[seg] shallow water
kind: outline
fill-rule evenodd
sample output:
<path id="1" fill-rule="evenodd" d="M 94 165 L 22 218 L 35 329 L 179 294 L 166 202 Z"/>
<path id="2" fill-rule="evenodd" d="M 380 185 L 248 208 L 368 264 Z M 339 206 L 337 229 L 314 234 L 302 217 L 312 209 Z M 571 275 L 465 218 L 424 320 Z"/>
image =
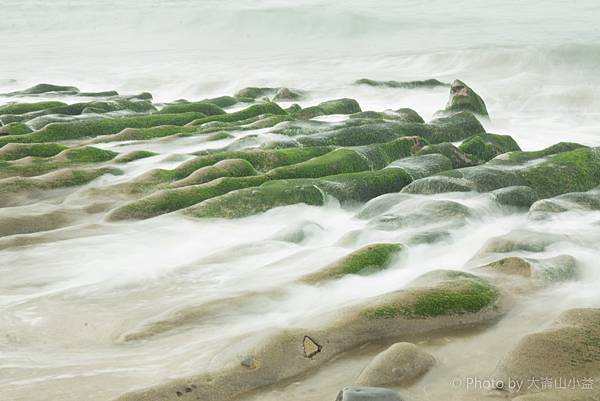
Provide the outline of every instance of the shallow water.
<path id="1" fill-rule="evenodd" d="M 533 256 L 537 258 L 568 254 L 577 257 L 582 274 L 578 281 L 549 288 L 521 301 L 518 308 L 490 330 L 468 335 L 452 333 L 440 341 L 423 345 L 444 361 L 425 377 L 429 387 L 412 387 L 407 395 L 416 399 L 464 399 L 460 392 L 447 393 L 447 382 L 454 376 L 486 375 L 509 346 L 501 341 L 510 333 L 514 340 L 548 323 L 563 309 L 600 305 L 598 258 L 599 213 L 568 213 L 545 222 L 531 222 L 526 214 L 499 208 L 486 195 L 444 194 L 436 198 L 454 200 L 472 208 L 466 226 L 451 227 L 446 241 L 415 246 L 389 270 L 373 276 L 346 278 L 318 288 L 297 284 L 297 279 L 370 242 L 405 242 L 422 226 L 390 231 L 375 230 L 355 215 L 359 208 L 343 208 L 334 200 L 322 208 L 299 205 L 276 209 L 257 216 L 231 221 L 197 220 L 171 215 L 134 223 L 106 223 L 101 217 L 85 216 L 73 226 L 38 234 L 39 242 L 28 247 L 0 247 L 0 399 L 13 401 L 72 400 L 109 400 L 129 390 L 214 368 L 237 356 L 254 334 L 305 323 L 334 309 L 403 287 L 422 273 L 439 268 L 463 269 L 488 239 L 519 228 L 568 234 L 570 239 Z M 231 93 L 246 86 L 286 86 L 311 91 L 303 106 L 342 96 L 357 98 L 364 111 L 412 107 L 427 120 L 447 102 L 447 88 L 409 90 L 352 86 L 357 78 L 408 80 L 436 78 L 446 82 L 458 77 L 472 86 L 485 100 L 492 120 L 483 123 L 489 132 L 511 134 L 524 149 L 539 149 L 562 140 L 600 146 L 600 29 L 596 27 L 600 14 L 598 1 L 454 1 L 382 1 L 378 2 L 270 1 L 84 1 L 0 0 L 3 22 L 0 26 L 0 93 L 24 88 L 42 81 L 75 85 L 86 91 L 114 89 L 124 93 L 152 92 L 157 100 L 198 99 Z M 167 157 L 228 144 L 233 139 L 203 143 L 192 137 L 146 144 L 103 144 L 98 146 L 119 151 L 148 149 L 160 155 L 127 164 L 124 176 L 104 176 L 81 188 L 54 193 L 45 200 L 33 199 L 27 205 L 1 209 L 2 215 L 25 214 L 48 209 L 74 210 L 97 202 L 88 189 L 124 182 L 156 167 L 172 168 L 190 156 L 174 160 Z M 367 358 L 334 363 L 306 382 L 253 395 L 255 401 L 334 399 L 336 389 L 353 378 Z M 148 324 L 178 315 L 184 317 L 170 330 L 151 336 L 144 331 Z M 293 243 L 280 240 L 282 230 L 307 227 L 304 241 Z M 425 197 L 414 196 L 407 205 L 417 210 Z M 124 341 L 128 335 L 141 335 L 142 340 Z M 234 133 L 236 138 L 265 131 Z"/>

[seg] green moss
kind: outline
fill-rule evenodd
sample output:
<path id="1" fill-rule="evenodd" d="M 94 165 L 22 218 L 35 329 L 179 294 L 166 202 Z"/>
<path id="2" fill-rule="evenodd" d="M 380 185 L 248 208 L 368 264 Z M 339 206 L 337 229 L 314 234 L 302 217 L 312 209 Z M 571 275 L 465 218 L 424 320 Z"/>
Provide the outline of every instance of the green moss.
<path id="1" fill-rule="evenodd" d="M 127 141 L 134 140 L 147 140 L 165 137 L 175 135 L 183 135 L 192 134 L 198 132 L 198 127 L 185 127 L 173 125 L 161 125 L 156 127 L 144 128 L 128 128 L 116 134 L 111 135 L 107 135 L 97 140 L 99 142 Z"/>
<path id="2" fill-rule="evenodd" d="M 339 173 L 363 171 L 369 169 L 369 164 L 365 157 L 354 150 L 346 148 L 342 148 L 297 164 L 276 168 L 266 174 L 273 179 L 320 177 Z"/>
<path id="3" fill-rule="evenodd" d="M 365 275 L 374 273 L 386 269 L 390 264 L 396 255 L 405 249 L 404 245 L 392 243 L 379 243 L 365 246 L 351 253 L 340 260 L 333 263 L 322 270 L 304 277 L 302 281 L 306 283 L 318 283 L 323 281 L 342 277 L 349 274 L 358 274 Z"/>
<path id="4" fill-rule="evenodd" d="M 238 100 L 233 97 L 229 96 L 222 96 L 213 98 L 205 99 L 204 98 L 203 102 L 208 103 L 210 103 L 222 108 L 229 107 L 234 105 L 238 103 Z"/>
<path id="5" fill-rule="evenodd" d="M 115 161 L 119 163 L 126 163 L 145 158 L 155 156 L 157 155 L 157 153 L 149 151 L 143 150 L 139 150 L 137 151 L 133 151 L 123 155 L 118 156 L 116 160 Z"/>
<path id="6" fill-rule="evenodd" d="M 326 114 L 324 110 L 317 106 L 313 106 L 302 109 L 293 111 L 293 117 L 300 120 L 309 120 L 315 117 L 321 116 Z"/>
<path id="7" fill-rule="evenodd" d="M 2 126 L 0 126 L 0 136 L 5 135 L 22 135 L 27 134 L 32 132 L 32 129 L 24 123 L 17 122 L 13 122 Z"/>
<path id="8" fill-rule="evenodd" d="M 225 114 L 225 111 L 218 106 L 204 101 L 198 102 L 188 102 L 176 103 L 168 105 L 161 109 L 159 113 L 165 114 L 169 114 L 191 112 L 198 112 L 204 114 L 205 116 L 218 115 Z"/>
<path id="9" fill-rule="evenodd" d="M 90 120 L 85 120 L 60 123 L 52 123 L 41 129 L 30 134 L 25 135 L 0 137 L 0 145 L 12 142 L 28 143 L 37 142 L 51 142 L 61 140 L 81 139 L 87 137 L 93 137 L 112 134 L 116 133 L 126 128 L 146 128 L 164 125 L 183 125 L 197 118 L 199 113 L 180 113 L 178 114 L 159 114 L 114 118 L 106 118 Z"/>
<path id="10" fill-rule="evenodd" d="M 83 97 L 108 97 L 119 96 L 118 92 L 114 90 L 107 90 L 109 91 L 89 92 L 80 92 L 76 95 L 78 96 Z"/>
<path id="11" fill-rule="evenodd" d="M 122 170 L 105 167 L 96 169 L 67 169 L 61 170 L 37 177 L 13 177 L 0 181 L 0 193 L 4 194 L 15 193 L 31 190 L 46 190 L 83 185 L 105 174 L 109 174 L 118 175 L 122 174 Z"/>
<path id="12" fill-rule="evenodd" d="M 63 156 L 67 159 L 72 162 L 79 163 L 90 163 L 107 161 L 111 160 L 116 157 L 118 153 L 89 146 L 84 146 L 86 147 L 71 148 L 65 151 L 57 156 Z"/>
<path id="13" fill-rule="evenodd" d="M 287 114 L 284 110 L 275 103 L 267 102 L 264 103 L 254 104 L 242 110 L 235 112 L 201 118 L 197 119 L 189 124 L 195 126 L 201 125 L 210 122 L 218 121 L 219 122 L 237 122 L 251 118 L 267 114 L 278 115 L 283 115 Z"/>
<path id="14" fill-rule="evenodd" d="M 528 161 L 544 157 L 585 147 L 585 146 L 580 144 L 567 142 L 560 142 L 544 149 L 536 151 L 518 151 L 512 152 L 508 154 L 508 161 L 515 163 L 524 163 Z"/>
<path id="15" fill-rule="evenodd" d="M 521 149 L 513 138 L 507 135 L 499 135 L 486 133 L 476 135 L 465 140 L 459 147 L 464 152 L 471 155 L 475 158 L 482 161 L 488 161 L 501 154 L 514 151 L 520 151 Z"/>
<path id="16" fill-rule="evenodd" d="M 431 121 L 427 125 L 429 131 L 428 135 L 423 136 L 432 144 L 447 142 L 454 142 L 463 140 L 477 134 L 484 134 L 485 130 L 477 118 L 471 112 L 460 112 L 447 117 L 443 117 L 437 118 Z"/>
<path id="17" fill-rule="evenodd" d="M 204 184 L 188 186 L 180 188 L 163 190 L 137 201 L 133 202 L 114 210 L 109 217 L 112 220 L 135 219 L 145 219 L 182 209 L 238 189 L 258 186 L 268 179 L 263 176 L 253 176 L 251 177 L 223 177 Z"/>
<path id="18" fill-rule="evenodd" d="M 475 165 L 477 162 L 472 159 L 461 150 L 452 144 L 448 142 L 443 142 L 443 143 L 428 145 L 425 146 L 420 150 L 416 153 L 417 155 L 440 154 L 448 158 L 452 163 L 452 169 L 461 168 Z"/>
<path id="19" fill-rule="evenodd" d="M 405 303 L 391 304 L 369 309 L 363 313 L 370 319 L 381 319 L 402 317 L 415 318 L 425 318 L 430 317 L 459 315 L 467 313 L 476 313 L 493 304 L 498 297 L 498 291 L 483 280 L 460 279 L 442 283 L 432 287 L 425 287 L 414 290 L 414 298 Z"/>
<path id="20" fill-rule="evenodd" d="M 600 184 L 600 153 L 598 148 L 580 148 L 568 152 L 564 152 L 550 157 L 545 161 L 517 171 L 524 181 L 539 194 L 540 198 L 546 198 L 570 192 L 584 192 L 592 189 Z"/>
<path id="21" fill-rule="evenodd" d="M 356 100 L 347 98 L 331 100 L 320 103 L 317 107 L 321 110 L 327 115 L 334 114 L 351 114 L 361 112 L 360 106 Z"/>
<path id="22" fill-rule="evenodd" d="M 0 160 L 17 160 L 26 157 L 31 156 L 43 158 L 51 157 L 56 155 L 64 150 L 68 149 L 68 147 L 64 145 L 53 143 L 49 143 L 47 144 L 10 144 L 0 148 Z"/>
<path id="23" fill-rule="evenodd" d="M 455 80 L 451 85 L 450 94 L 450 98 L 445 109 L 446 112 L 454 112 L 467 111 L 485 116 L 488 116 L 488 112 L 485 104 L 482 98 L 463 82 L 459 80 Z"/>
<path id="24" fill-rule="evenodd" d="M 0 114 L 14 114 L 18 115 L 27 113 L 37 111 L 48 109 L 56 107 L 60 107 L 67 106 L 67 104 L 62 102 L 56 101 L 42 101 L 44 102 L 26 103 L 11 103 L 0 107 Z"/>
<path id="25" fill-rule="evenodd" d="M 195 217 L 205 217 L 236 218 L 248 216 L 266 211 L 276 207 L 291 205 L 301 203 L 312 205 L 323 205 L 323 194 L 316 186 L 305 183 L 291 183 L 284 181 L 274 181 L 258 187 L 236 190 L 214 198 L 209 199 L 193 207 L 186 209 L 183 213 Z"/>

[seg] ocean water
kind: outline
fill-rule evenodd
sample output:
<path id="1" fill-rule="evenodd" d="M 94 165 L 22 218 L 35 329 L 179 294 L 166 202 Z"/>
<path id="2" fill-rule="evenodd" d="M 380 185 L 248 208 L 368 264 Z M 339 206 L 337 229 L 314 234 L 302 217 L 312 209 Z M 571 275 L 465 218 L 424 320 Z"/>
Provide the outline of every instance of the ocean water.
<path id="1" fill-rule="evenodd" d="M 109 224 L 98 216 L 47 234 L 50 240 L 33 246 L 0 249 L 0 401 L 109 400 L 124 392 L 218 367 L 239 351 L 238 340 L 265 331 L 287 327 L 369 297 L 398 289 L 426 271 L 442 268 L 463 269 L 487 239 L 518 229 L 563 233 L 571 239 L 541 253 L 542 258 L 568 253 L 578 258 L 582 272 L 581 280 L 551 289 L 528 301 L 494 330 L 441 353 L 462 363 L 461 372 L 482 358 L 463 351 L 475 346 L 487 349 L 486 357 L 494 362 L 503 355 L 496 344 L 510 331 L 525 334 L 548 322 L 565 308 L 600 305 L 597 238 L 600 214 L 575 212 L 543 222 L 531 222 L 525 213 L 510 213 L 495 206 L 486 195 L 440 195 L 468 206 L 475 212 L 466 226 L 453 229 L 448 242 L 417 246 L 387 272 L 371 277 L 348 278 L 318 289 L 297 284 L 296 279 L 369 242 L 405 241 L 416 227 L 384 233 L 369 228 L 366 221 L 356 218 L 357 209 L 343 208 L 333 200 L 324 207 L 291 206 L 235 221 L 198 221 L 170 215 L 132 224 Z M 359 77 L 382 80 L 463 79 L 485 99 L 492 120 L 483 123 L 489 132 L 512 135 L 524 149 L 538 149 L 564 140 L 600 147 L 600 4 L 596 1 L 375 1 L 127 0 L 0 0 L 0 94 L 42 82 L 74 85 L 86 91 L 115 89 L 122 93 L 152 92 L 156 101 L 191 100 L 233 93 L 246 86 L 286 86 L 311 92 L 303 105 L 343 96 L 357 99 L 365 111 L 412 107 L 427 120 L 447 102 L 447 88 L 406 90 L 352 85 Z M 104 177 L 75 192 L 0 210 L 0 217 L 58 209 L 74 210 L 94 203 L 89 186 L 107 186 L 134 177 L 158 166 L 171 168 L 179 163 L 167 157 L 213 146 L 182 141 L 151 145 L 160 156 L 131 163 L 122 177 Z M 352 373 L 339 367 L 340 382 L 325 379 L 257 396 L 257 401 L 334 399 L 336 387 Z M 182 317 L 178 329 L 136 341 L 126 341 L 126 336 L 142 332 L 150 323 L 175 317 Z M 280 231 L 304 226 L 307 238 L 299 244 L 277 241 Z M 439 385 L 449 373 L 441 370 L 430 379 Z M 436 399 L 441 393 L 431 392 L 430 397 L 417 392 L 421 400 Z M 107 144 L 106 148 L 121 150 L 138 147 Z M 356 241 L 349 241 L 348 233 L 356 233 Z M 412 201 L 418 209 L 420 197 Z"/>

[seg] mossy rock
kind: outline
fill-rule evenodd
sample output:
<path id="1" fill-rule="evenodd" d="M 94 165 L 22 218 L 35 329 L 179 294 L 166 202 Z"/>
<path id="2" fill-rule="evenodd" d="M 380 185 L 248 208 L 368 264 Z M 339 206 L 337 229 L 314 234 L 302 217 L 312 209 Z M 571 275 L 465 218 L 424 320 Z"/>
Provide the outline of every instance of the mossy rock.
<path id="1" fill-rule="evenodd" d="M 266 177 L 262 176 L 251 176 L 249 177 L 227 177 L 219 178 L 204 184 L 194 185 L 171 189 L 165 189 L 133 202 L 127 204 L 112 211 L 109 215 L 109 220 L 115 221 L 129 219 L 146 219 L 185 208 L 238 189 L 258 186 L 266 181 Z"/>
<path id="2" fill-rule="evenodd" d="M 574 150 L 587 147 L 581 144 L 566 142 L 560 142 L 550 146 L 541 150 L 535 151 L 515 151 L 495 158 L 492 162 L 496 164 L 522 164 L 534 160 L 557 154 Z"/>
<path id="3" fill-rule="evenodd" d="M 218 115 L 225 114 L 225 111 L 220 107 L 214 104 L 203 101 L 198 102 L 188 102 L 176 103 L 167 105 L 158 112 L 164 114 L 172 114 L 179 113 L 196 112 L 204 114 L 205 116 Z"/>
<path id="4" fill-rule="evenodd" d="M 197 126 L 211 122 L 238 122 L 264 115 L 284 115 L 288 113 L 275 103 L 269 102 L 254 104 L 242 110 L 230 113 L 215 115 L 197 119 L 188 124 L 192 126 Z"/>
<path id="5" fill-rule="evenodd" d="M 173 187 L 180 187 L 201 184 L 223 177 L 241 177 L 257 175 L 257 173 L 253 166 L 247 160 L 239 159 L 227 159 L 216 163 L 213 165 L 200 168 L 185 178 L 174 182 L 170 185 Z"/>
<path id="6" fill-rule="evenodd" d="M 114 90 L 107 90 L 109 91 L 88 92 L 80 92 L 76 95 L 78 96 L 83 97 L 112 97 L 119 96 L 118 92 Z"/>
<path id="7" fill-rule="evenodd" d="M 530 219 L 541 219 L 549 216 L 553 214 L 562 213 L 570 211 L 581 211 L 600 210 L 600 190 L 597 188 L 587 192 L 568 193 L 551 198 L 538 201 L 531 205 L 529 212 Z"/>
<path id="8" fill-rule="evenodd" d="M 75 94 L 79 93 L 79 89 L 75 87 L 71 86 L 58 85 L 52 84 L 40 83 L 24 90 L 13 92 L 8 95 L 35 95 L 49 93 L 71 94 Z"/>
<path id="9" fill-rule="evenodd" d="M 325 115 L 326 114 L 324 110 L 317 106 L 311 106 L 298 110 L 294 110 L 293 113 L 293 117 L 300 120 L 309 120 L 316 117 Z"/>
<path id="10" fill-rule="evenodd" d="M 538 196 L 534 189 L 527 186 L 511 186 L 509 187 L 503 188 L 493 191 L 492 194 L 493 199 L 498 203 L 502 205 L 520 208 L 528 208 L 538 200 Z"/>
<path id="11" fill-rule="evenodd" d="M 10 143 L 0 148 L 0 160 L 16 160 L 30 156 L 42 158 L 46 158 L 54 156 L 67 149 L 67 146 L 55 143 L 39 144 L 28 144 Z"/>
<path id="12" fill-rule="evenodd" d="M 488 116 L 488 112 L 485 104 L 482 98 L 463 82 L 459 80 L 456 80 L 452 82 L 450 89 L 450 98 L 444 110 L 447 113 L 452 113 L 464 111 L 468 111 L 483 116 Z"/>
<path id="13" fill-rule="evenodd" d="M 33 131 L 30 127 L 23 123 L 18 122 L 15 122 L 0 126 L 0 136 L 11 135 L 22 135 L 30 133 Z"/>
<path id="14" fill-rule="evenodd" d="M 129 152 L 128 153 L 120 155 L 115 159 L 116 162 L 121 163 L 127 163 L 141 159 L 152 157 L 158 155 L 157 153 L 149 151 L 143 150 L 139 150 L 135 151 Z"/>
<path id="15" fill-rule="evenodd" d="M 471 155 L 475 158 L 482 161 L 488 161 L 501 154 L 514 151 L 521 151 L 520 147 L 513 138 L 507 135 L 501 135 L 486 133 L 476 135 L 465 140 L 459 147 L 464 152 Z"/>
<path id="16" fill-rule="evenodd" d="M 119 153 L 90 146 L 83 146 L 85 147 L 70 148 L 65 150 L 54 157 L 57 160 L 63 160 L 75 163 L 92 163 L 108 161 L 114 159 Z"/>
<path id="17" fill-rule="evenodd" d="M 278 101 L 292 101 L 300 99 L 305 95 L 300 91 L 282 87 L 277 90 L 273 97 L 273 100 Z"/>
<path id="18" fill-rule="evenodd" d="M 220 97 L 208 98 L 203 100 L 203 102 L 213 104 L 219 107 L 224 108 L 232 106 L 238 103 L 238 99 L 235 98 L 231 96 L 218 96 Z"/>
<path id="19" fill-rule="evenodd" d="M 471 216 L 471 212 L 468 207 L 456 202 L 448 200 L 425 200 L 416 208 L 408 208 L 402 204 L 372 219 L 368 226 L 381 230 L 396 230 L 401 228 L 414 227 L 421 227 L 431 224 L 438 224 L 442 223 L 446 225 L 455 226 L 464 225 L 467 218 Z"/>
<path id="20" fill-rule="evenodd" d="M 197 113 L 180 113 L 176 114 L 159 114 L 114 118 L 108 118 L 84 120 L 62 123 L 53 123 L 46 126 L 40 130 L 25 135 L 0 137 L 0 145 L 12 142 L 28 143 L 41 142 L 51 142 L 63 140 L 68 140 L 114 134 L 126 128 L 146 128 L 164 125 L 183 125 L 196 119 L 200 115 Z"/>
<path id="21" fill-rule="evenodd" d="M 420 143 L 416 138 L 402 138 L 388 143 L 368 145 L 361 147 L 336 149 L 324 155 L 313 158 L 304 162 L 277 168 L 268 172 L 267 175 L 273 179 L 302 178 L 314 178 L 344 173 L 358 172 L 362 171 L 380 169 L 386 166 L 394 160 L 400 159 L 415 153 L 419 149 Z"/>
<path id="22" fill-rule="evenodd" d="M 379 243 L 365 246 L 355 251 L 315 273 L 306 276 L 302 278 L 303 283 L 315 284 L 323 282 L 327 280 L 337 279 L 350 274 L 367 275 L 386 269 L 397 255 L 405 249 L 404 245 L 392 243 Z"/>
<path id="23" fill-rule="evenodd" d="M 544 259 L 540 259 L 526 258 L 513 256 L 505 257 L 480 267 L 480 269 L 512 275 L 515 275 L 539 280 L 545 283 L 551 283 L 562 282 L 576 279 L 578 275 L 577 262 L 575 258 L 569 255 L 560 255 L 555 257 Z"/>
<path id="24" fill-rule="evenodd" d="M 426 125 L 430 134 L 424 137 L 432 144 L 461 141 L 474 135 L 485 133 L 485 130 L 479 121 L 471 112 L 464 111 L 453 114 L 450 116 L 439 117 L 432 120 Z"/>
<path id="25" fill-rule="evenodd" d="M 492 307 L 498 298 L 499 294 L 498 290 L 486 281 L 480 278 L 472 277 L 464 277 L 460 275 L 455 278 L 425 287 L 419 287 L 412 290 L 413 299 L 409 302 L 391 303 L 364 311 L 365 316 L 370 319 L 391 319 L 400 317 L 425 318 L 440 316 L 459 315 L 479 312 L 486 308 Z"/>
<path id="26" fill-rule="evenodd" d="M 425 177 L 451 169 L 452 169 L 452 162 L 446 157 L 440 154 L 427 154 L 416 156 L 406 157 L 389 164 L 388 168 L 400 168 L 410 175 L 413 180 Z"/>
<path id="27" fill-rule="evenodd" d="M 197 127 L 186 127 L 174 125 L 160 125 L 155 127 L 145 128 L 126 128 L 116 134 L 108 135 L 95 139 L 94 142 L 107 142 L 120 141 L 143 140 L 148 140 L 176 135 L 191 135 L 199 131 Z"/>
<path id="28" fill-rule="evenodd" d="M 356 113 L 361 111 L 360 106 L 356 100 L 347 98 L 341 98 L 343 99 L 338 99 L 326 101 L 319 104 L 316 106 L 320 109 L 327 115 L 336 114 L 351 114 Z"/>
<path id="29" fill-rule="evenodd" d="M 366 85 L 376 87 L 384 87 L 395 88 L 408 89 L 429 88 L 433 88 L 442 86 L 447 88 L 450 84 L 442 82 L 436 79 L 432 79 L 411 81 L 397 81 L 393 80 L 385 81 L 380 81 L 369 79 L 364 78 L 358 80 L 353 83 L 356 85 Z"/>
<path id="30" fill-rule="evenodd" d="M 443 143 L 433 144 L 427 145 L 417 152 L 417 155 L 438 154 L 444 155 L 446 157 L 452 162 L 452 169 L 460 168 L 472 166 L 478 164 L 477 161 L 472 159 L 471 157 L 451 143 L 447 142 L 441 142 Z"/>
<path id="31" fill-rule="evenodd" d="M 474 190 L 471 182 L 465 179 L 461 178 L 442 176 L 431 176 L 416 180 L 411 183 L 402 190 L 402 192 L 410 194 L 432 194 L 452 192 L 469 192 Z"/>
<path id="32" fill-rule="evenodd" d="M 267 87 L 247 87 L 242 89 L 235 93 L 234 97 L 239 98 L 244 98 L 255 99 L 259 98 L 273 95 L 279 88 Z"/>
<path id="33" fill-rule="evenodd" d="M 24 103 L 11 103 L 1 106 L 0 107 L 0 115 L 5 114 L 13 114 L 18 115 L 58 107 L 62 107 L 67 106 L 67 104 L 59 101 L 42 101 L 44 102 Z"/>
<path id="34" fill-rule="evenodd" d="M 184 210 L 184 214 L 195 217 L 206 217 L 235 218 L 244 217 L 264 212 L 277 207 L 303 203 L 310 205 L 322 205 L 324 201 L 324 195 L 316 186 L 302 183 L 296 185 L 280 181 L 273 181 L 268 186 L 264 185 L 257 187 L 236 190 L 217 197 L 206 200 L 197 205 Z"/>

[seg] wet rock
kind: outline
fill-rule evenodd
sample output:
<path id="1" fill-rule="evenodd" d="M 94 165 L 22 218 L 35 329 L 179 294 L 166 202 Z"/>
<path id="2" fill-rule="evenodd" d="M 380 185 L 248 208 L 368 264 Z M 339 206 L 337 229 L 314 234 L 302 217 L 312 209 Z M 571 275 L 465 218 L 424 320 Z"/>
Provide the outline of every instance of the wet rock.
<path id="1" fill-rule="evenodd" d="M 347 98 L 331 100 L 320 103 L 317 107 L 321 109 L 326 115 L 335 114 L 351 114 L 356 113 L 361 111 L 360 106 L 356 100 Z"/>
<path id="2" fill-rule="evenodd" d="M 403 401 L 399 393 L 390 389 L 372 387 L 354 386 L 349 386 L 342 389 L 338 395 L 335 401 Z"/>
<path id="3" fill-rule="evenodd" d="M 217 105 L 205 101 L 193 102 L 176 103 L 167 105 L 158 112 L 164 114 L 172 114 L 179 113 L 196 112 L 204 114 L 206 116 L 216 115 L 220 115 L 225 114 L 225 111 Z"/>
<path id="4" fill-rule="evenodd" d="M 296 225 L 289 227 L 283 229 L 275 234 L 272 238 L 273 240 L 277 240 L 295 243 L 301 243 L 306 240 L 310 238 L 323 232 L 324 228 L 320 225 L 314 222 L 305 221 Z"/>
<path id="5" fill-rule="evenodd" d="M 302 92 L 283 87 L 279 88 L 273 97 L 273 100 L 278 101 L 291 101 L 300 99 L 304 96 Z"/>
<path id="6" fill-rule="evenodd" d="M 365 246 L 355 251 L 317 272 L 308 275 L 302 278 L 303 282 L 311 284 L 320 283 L 327 280 L 336 279 L 351 274 L 367 275 L 372 274 L 387 268 L 398 254 L 405 250 L 404 246 L 400 244 L 388 243 L 379 243 Z"/>
<path id="7" fill-rule="evenodd" d="M 463 82 L 459 80 L 456 80 L 452 82 L 450 89 L 450 98 L 444 110 L 444 113 L 451 114 L 463 111 L 468 111 L 483 116 L 488 117 L 488 112 L 486 106 L 482 98 Z"/>
<path id="8" fill-rule="evenodd" d="M 492 191 L 492 198 L 498 203 L 502 205 L 523 208 L 528 208 L 537 201 L 538 197 L 537 193 L 532 188 L 525 186 L 512 186 Z"/>
<path id="9" fill-rule="evenodd" d="M 277 88 L 269 87 L 247 87 L 240 90 L 234 94 L 234 98 L 242 98 L 255 99 L 273 95 L 277 90 Z"/>
<path id="10" fill-rule="evenodd" d="M 428 145 L 422 148 L 416 155 L 436 154 L 440 154 L 446 157 L 451 160 L 452 164 L 452 168 L 460 168 L 472 166 L 476 165 L 477 161 L 472 159 L 469 155 L 466 154 L 461 150 L 452 144 L 448 142 L 444 142 L 438 144 Z"/>
<path id="11" fill-rule="evenodd" d="M 427 155 L 422 155 L 402 158 L 389 164 L 387 168 L 401 168 L 411 176 L 414 180 L 432 175 L 444 171 L 452 169 L 452 162 L 446 157 L 440 154 L 431 154 Z"/>
<path id="12" fill-rule="evenodd" d="M 354 82 L 357 85 L 365 85 L 377 87 L 404 88 L 403 89 L 431 88 L 442 86 L 446 87 L 450 86 L 450 84 L 442 82 L 436 79 L 432 79 L 411 81 L 396 81 L 392 80 L 388 81 L 379 81 L 363 78 L 365 79 L 360 79 Z"/>
<path id="13" fill-rule="evenodd" d="M 55 101 L 41 101 L 43 102 L 27 103 L 11 103 L 1 106 L 0 107 L 0 115 L 5 114 L 11 114 L 18 115 L 32 112 L 54 108 L 67 106 L 67 104 L 63 102 Z"/>
<path id="14" fill-rule="evenodd" d="M 424 200 L 415 208 L 407 208 L 401 204 L 385 213 L 374 218 L 369 224 L 371 227 L 382 230 L 394 230 L 413 226 L 416 227 L 421 227 L 428 224 L 436 224 L 448 227 L 461 226 L 471 214 L 469 208 L 457 202 L 446 200 Z"/>
<path id="15" fill-rule="evenodd" d="M 504 235 L 491 238 L 484 244 L 478 253 L 479 256 L 483 256 L 496 253 L 506 253 L 518 251 L 537 252 L 541 252 L 551 245 L 566 239 L 563 235 L 545 232 L 540 232 L 523 229 L 514 230 Z"/>
<path id="16" fill-rule="evenodd" d="M 597 382 L 600 378 L 600 317 L 600 309 L 573 309 L 563 312 L 550 328 L 526 336 L 517 345 L 499 364 L 494 376 L 500 378 L 510 378 L 514 380 L 522 380 L 526 384 L 532 377 L 540 379 L 547 378 L 567 380 L 571 378 L 586 379 Z M 540 387 L 524 386 L 520 392 L 533 392 L 540 391 Z"/>
<path id="17" fill-rule="evenodd" d="M 200 168 L 185 178 L 172 183 L 170 187 L 184 187 L 184 186 L 201 184 L 223 177 L 243 177 L 257 175 L 257 173 L 253 166 L 248 161 L 241 159 L 225 159 L 213 165 Z"/>
<path id="18" fill-rule="evenodd" d="M 5 125 L 0 126 L 0 136 L 9 135 L 21 135 L 31 133 L 32 129 L 24 123 L 17 122 L 13 122 Z"/>
<path id="19" fill-rule="evenodd" d="M 488 161 L 499 155 L 509 152 L 521 150 L 519 146 L 511 136 L 507 135 L 501 135 L 486 133 L 467 138 L 459 147 L 464 152 L 470 155 L 474 158 L 481 161 Z"/>
<path id="20" fill-rule="evenodd" d="M 387 211 L 398 204 L 407 200 L 412 199 L 411 195 L 399 193 L 391 193 L 382 195 L 371 200 L 364 205 L 357 214 L 356 217 L 363 219 L 370 219 L 383 213 Z"/>
<path id="21" fill-rule="evenodd" d="M 433 194 L 451 192 L 468 192 L 473 191 L 472 184 L 470 181 L 460 178 L 440 176 L 432 176 L 430 177 L 422 178 L 414 181 L 405 187 L 402 191 L 403 193 L 414 194 Z"/>
<path id="22" fill-rule="evenodd" d="M 250 122 L 249 119 L 255 118 L 268 115 L 285 115 L 288 113 L 275 103 L 269 102 L 265 102 L 263 103 L 253 104 L 246 108 L 241 110 L 229 113 L 207 116 L 203 117 L 201 116 L 188 124 L 190 126 L 200 126 L 209 123 L 217 122 L 228 123 L 235 123 Z M 255 120 L 250 121 L 254 122 Z"/>
<path id="23" fill-rule="evenodd" d="M 435 359 L 430 354 L 411 343 L 396 343 L 376 356 L 365 368 L 357 379 L 356 384 L 368 386 L 398 386 L 411 383 L 425 374 L 435 364 Z"/>
<path id="24" fill-rule="evenodd" d="M 542 219 L 555 214 L 570 211 L 583 211 L 600 210 L 600 189 L 595 189 L 591 191 L 585 192 L 568 193 L 551 198 L 538 201 L 532 204 L 529 213 L 529 217 L 532 219 Z"/>
<path id="25" fill-rule="evenodd" d="M 24 90 L 13 92 L 8 94 L 9 96 L 30 95 L 36 95 L 50 93 L 54 93 L 66 95 L 71 95 L 79 93 L 79 89 L 75 87 L 71 86 L 56 85 L 52 84 L 41 83 L 29 88 Z"/>
<path id="26" fill-rule="evenodd" d="M 537 279 L 547 283 L 559 282 L 569 280 L 576 278 L 578 272 L 576 259 L 569 255 L 560 255 L 555 257 L 544 259 L 537 259 L 512 256 L 500 259 L 481 267 L 481 269 L 529 278 Z"/>

